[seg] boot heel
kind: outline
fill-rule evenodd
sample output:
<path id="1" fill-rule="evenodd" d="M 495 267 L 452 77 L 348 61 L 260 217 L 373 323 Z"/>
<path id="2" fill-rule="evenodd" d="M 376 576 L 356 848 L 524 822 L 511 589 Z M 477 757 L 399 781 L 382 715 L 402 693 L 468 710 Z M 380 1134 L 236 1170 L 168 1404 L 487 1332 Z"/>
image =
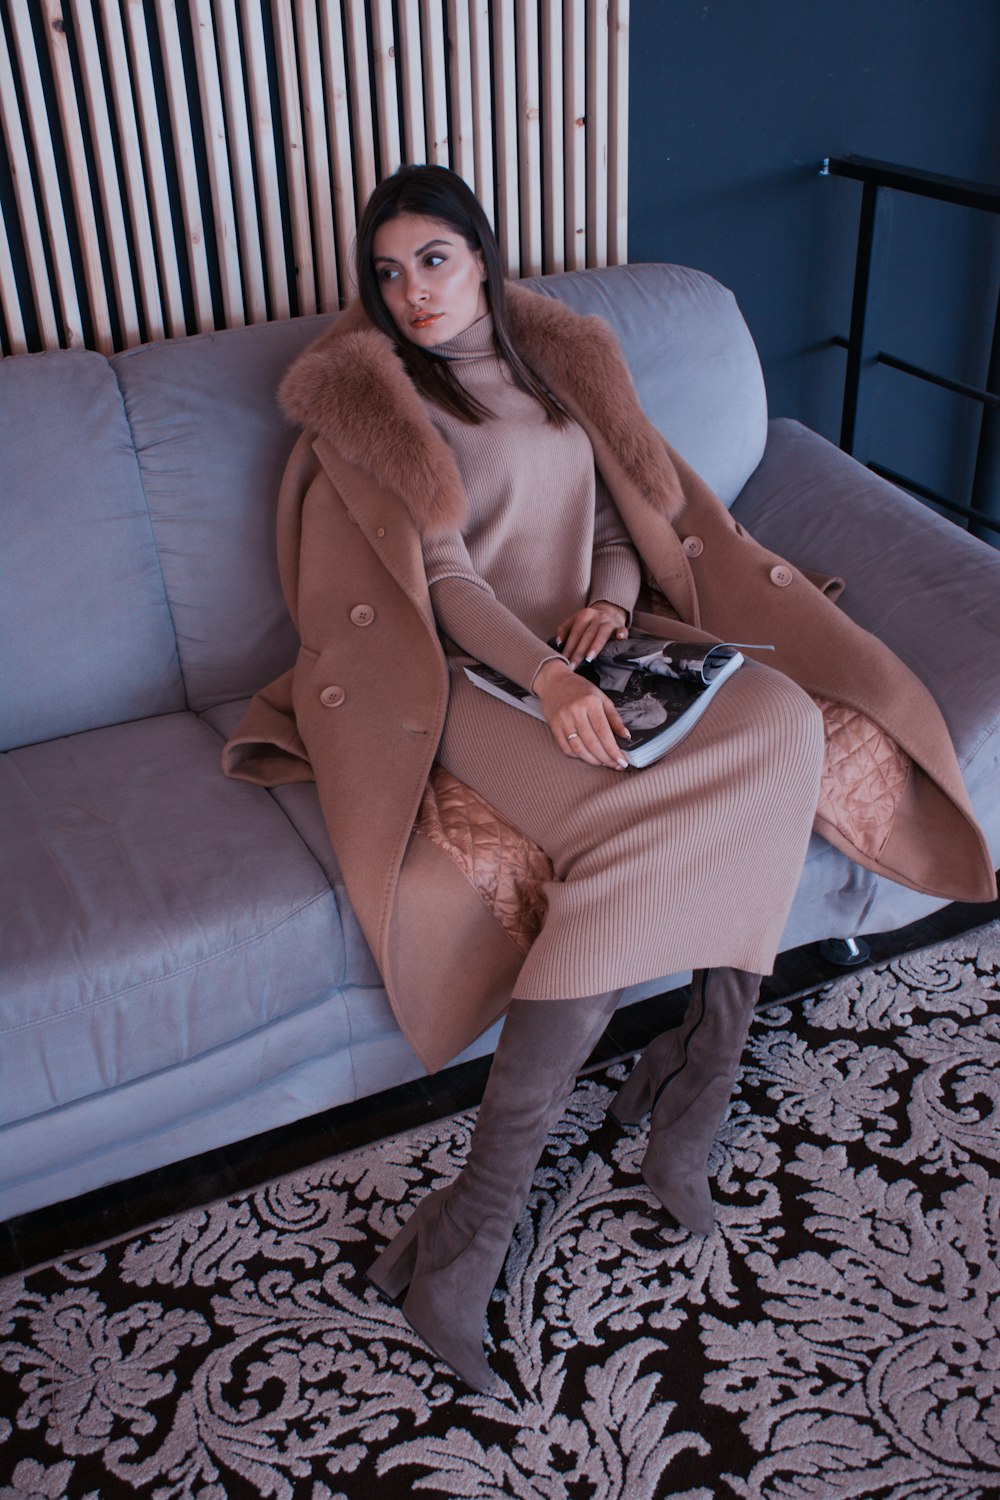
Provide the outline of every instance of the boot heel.
<path id="1" fill-rule="evenodd" d="M 400 1302 L 412 1279 L 417 1257 L 419 1226 L 419 1213 L 415 1211 L 366 1273 L 366 1279 L 384 1296 L 394 1303 Z"/>
<path id="2" fill-rule="evenodd" d="M 654 1080 L 647 1052 L 638 1059 L 631 1073 L 606 1111 L 621 1125 L 638 1125 L 652 1107 L 654 1089 Z"/>
<path id="3" fill-rule="evenodd" d="M 684 1039 L 680 1028 L 672 1028 L 656 1038 L 648 1045 L 607 1111 L 622 1125 L 637 1125 L 653 1108 L 659 1090 L 684 1063 Z"/>

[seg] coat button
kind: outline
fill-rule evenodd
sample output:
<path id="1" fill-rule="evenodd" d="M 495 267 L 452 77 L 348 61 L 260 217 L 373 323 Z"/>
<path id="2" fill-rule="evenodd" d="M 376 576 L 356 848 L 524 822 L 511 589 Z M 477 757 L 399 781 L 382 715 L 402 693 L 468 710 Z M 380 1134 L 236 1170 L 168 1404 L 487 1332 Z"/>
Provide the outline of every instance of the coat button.
<path id="1" fill-rule="evenodd" d="M 385 537 L 385 527 L 378 527 L 376 530 L 376 537 L 380 539 Z"/>
<path id="2" fill-rule="evenodd" d="M 346 697 L 344 689 L 336 684 L 324 688 L 319 695 L 321 704 L 326 707 L 333 708 L 341 706 L 344 702 Z"/>
<path id="3" fill-rule="evenodd" d="M 701 555 L 704 550 L 704 544 L 702 539 L 694 534 L 684 539 L 683 544 L 683 551 L 690 558 L 695 558 Z"/>
<path id="4" fill-rule="evenodd" d="M 367 603 L 354 606 L 350 612 L 350 620 L 356 627 L 366 627 L 373 623 L 375 616 L 375 609 Z"/>
<path id="5" fill-rule="evenodd" d="M 790 568 L 780 564 L 774 566 L 770 571 L 770 580 L 778 587 L 783 588 L 789 586 L 793 581 L 793 574 Z"/>

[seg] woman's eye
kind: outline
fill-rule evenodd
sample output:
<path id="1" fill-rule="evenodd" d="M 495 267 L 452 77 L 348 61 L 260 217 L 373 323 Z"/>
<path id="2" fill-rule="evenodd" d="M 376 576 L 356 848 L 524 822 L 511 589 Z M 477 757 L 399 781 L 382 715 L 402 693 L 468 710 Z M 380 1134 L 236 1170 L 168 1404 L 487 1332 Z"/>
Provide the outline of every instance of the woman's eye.
<path id="1" fill-rule="evenodd" d="M 425 261 L 425 265 L 429 267 L 435 267 L 444 263 L 445 257 L 437 254 L 431 254 L 426 257 Z"/>
<path id="2" fill-rule="evenodd" d="M 381 267 L 378 273 L 378 279 L 384 282 L 394 279 L 397 273 L 392 268 L 386 267 Z"/>

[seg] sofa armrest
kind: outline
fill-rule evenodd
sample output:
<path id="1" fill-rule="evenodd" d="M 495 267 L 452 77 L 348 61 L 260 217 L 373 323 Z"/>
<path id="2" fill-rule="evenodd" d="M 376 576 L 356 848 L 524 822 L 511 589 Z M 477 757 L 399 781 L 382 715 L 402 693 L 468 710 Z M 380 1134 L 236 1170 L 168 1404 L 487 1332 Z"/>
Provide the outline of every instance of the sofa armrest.
<path id="1" fill-rule="evenodd" d="M 764 458 L 732 506 L 732 514 L 762 543 L 810 572 L 840 574 L 847 584 L 837 606 L 891 647 L 925 683 L 943 709 L 963 767 L 1000 727 L 1000 553 L 887 482 L 799 423 L 783 419 L 771 422 Z"/>

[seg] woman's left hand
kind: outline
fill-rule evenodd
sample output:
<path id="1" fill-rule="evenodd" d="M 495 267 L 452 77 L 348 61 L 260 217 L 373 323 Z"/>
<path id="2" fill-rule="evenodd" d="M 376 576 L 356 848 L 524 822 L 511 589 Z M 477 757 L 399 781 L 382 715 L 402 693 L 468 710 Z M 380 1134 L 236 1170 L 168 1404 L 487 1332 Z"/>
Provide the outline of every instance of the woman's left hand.
<path id="1" fill-rule="evenodd" d="M 583 660 L 593 660 L 610 638 L 625 639 L 628 633 L 626 626 L 627 614 L 623 607 L 601 600 L 575 612 L 559 625 L 555 633 L 555 642 L 574 668 Z"/>

